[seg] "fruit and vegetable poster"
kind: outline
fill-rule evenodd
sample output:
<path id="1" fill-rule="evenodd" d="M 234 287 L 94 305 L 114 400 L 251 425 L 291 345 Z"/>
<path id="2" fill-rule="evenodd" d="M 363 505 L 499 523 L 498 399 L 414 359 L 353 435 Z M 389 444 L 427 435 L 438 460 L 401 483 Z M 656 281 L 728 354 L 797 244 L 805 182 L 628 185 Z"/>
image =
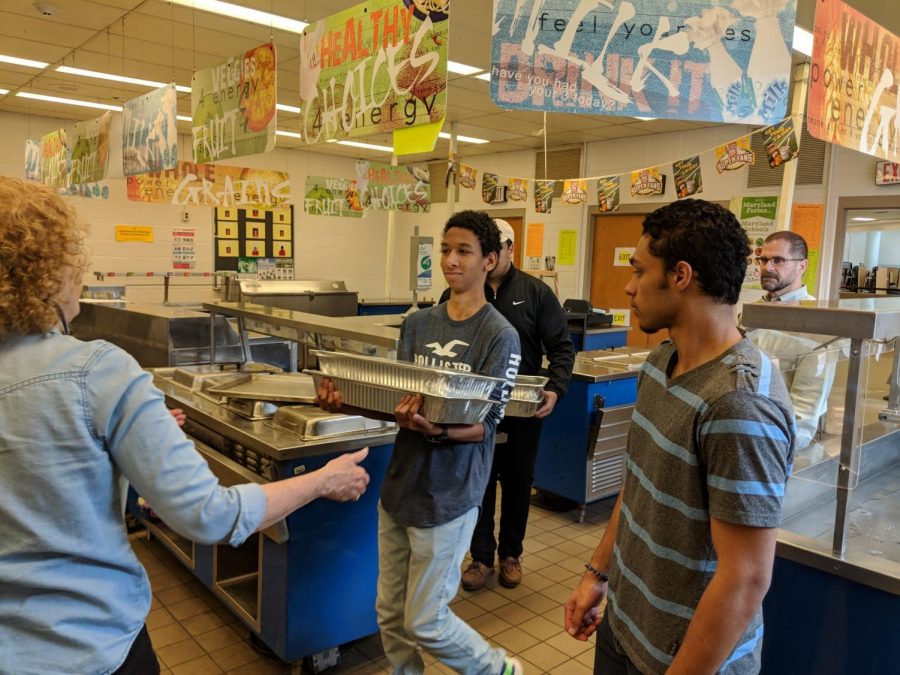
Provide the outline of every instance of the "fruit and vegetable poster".
<path id="1" fill-rule="evenodd" d="M 177 111 L 177 94 L 175 84 L 171 83 L 146 94 L 142 95 L 123 103 L 123 172 L 127 176 L 176 168 L 178 158 L 176 117 Z"/>
<path id="2" fill-rule="evenodd" d="M 770 124 L 786 116 L 796 0 L 684 0 L 677 2 L 646 0 L 493 0 L 492 48 L 490 90 L 493 101 L 501 108 L 615 116 L 636 116 L 749 124 Z"/>
<path id="3" fill-rule="evenodd" d="M 70 163 L 70 155 L 68 143 L 68 136 L 65 128 L 60 128 L 41 137 L 41 168 L 40 173 L 43 183 L 52 187 L 65 188 L 69 185 Z"/>
<path id="4" fill-rule="evenodd" d="M 362 218 L 364 212 L 356 182 L 350 179 L 315 176 L 308 176 L 305 183 L 303 213 L 310 215 Z"/>
<path id="5" fill-rule="evenodd" d="M 230 58 L 225 62 L 212 68 L 196 71 L 193 76 L 191 86 L 192 134 L 193 158 L 202 163 L 271 151 L 275 146 L 276 121 L 277 66 L 275 44 L 267 43 Z"/>
<path id="6" fill-rule="evenodd" d="M 242 207 L 252 205 L 271 208 L 285 205 L 291 200 L 290 181 L 288 172 L 223 165 L 178 162 L 176 169 L 126 177 L 128 200 L 141 202 L 162 203 L 184 206 Z"/>
<path id="7" fill-rule="evenodd" d="M 277 260 L 293 261 L 293 207 L 271 209 L 252 207 L 246 208 L 218 207 L 214 215 L 215 239 L 214 262 L 216 271 L 246 271 L 247 259 L 273 258 Z M 285 262 L 282 266 L 293 267 L 292 263 Z"/>
<path id="8" fill-rule="evenodd" d="M 69 184 L 79 186 L 100 181 L 106 179 L 109 155 L 111 112 L 107 112 L 96 119 L 75 122 L 71 142 L 71 163 Z"/>
<path id="9" fill-rule="evenodd" d="M 42 170 L 41 141 L 37 140 L 27 139 L 25 143 L 25 176 L 26 180 L 40 182 L 42 179 Z"/>
<path id="10" fill-rule="evenodd" d="M 301 132 L 306 143 L 318 143 L 328 140 L 371 135 L 442 121 L 445 115 L 447 102 L 447 66 L 450 0 L 369 0 L 360 4 L 310 24 L 300 38 L 299 90 L 301 113 Z"/>
<path id="11" fill-rule="evenodd" d="M 810 71 L 807 111 L 807 126 L 813 137 L 890 161 L 900 161 L 900 134 L 897 127 L 900 98 L 900 38 L 840 0 L 819 0 L 816 5 L 813 52 Z"/>
<path id="12" fill-rule="evenodd" d="M 378 210 L 396 210 L 410 212 L 430 212 L 431 200 L 430 170 L 426 167 L 410 165 L 400 166 L 364 161 L 357 161 L 356 166 L 357 176 L 356 181 L 363 207 Z"/>

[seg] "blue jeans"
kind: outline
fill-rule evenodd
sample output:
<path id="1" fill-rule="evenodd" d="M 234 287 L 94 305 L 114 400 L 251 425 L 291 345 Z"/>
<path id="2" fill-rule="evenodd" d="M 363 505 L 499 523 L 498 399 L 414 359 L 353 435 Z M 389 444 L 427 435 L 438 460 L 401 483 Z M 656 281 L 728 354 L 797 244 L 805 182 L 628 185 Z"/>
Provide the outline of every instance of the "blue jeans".
<path id="1" fill-rule="evenodd" d="M 472 535 L 478 513 L 477 507 L 448 523 L 432 528 L 405 527 L 388 514 L 379 501 L 379 574 L 377 590 L 376 608 L 384 649 L 395 674 L 421 674 L 425 668 L 419 648 L 425 649 L 447 666 L 460 673 L 475 675 L 498 675 L 504 667 L 505 651 L 491 647 L 479 634 L 451 611 L 449 604 L 456 594 L 461 577 L 460 567 Z"/>

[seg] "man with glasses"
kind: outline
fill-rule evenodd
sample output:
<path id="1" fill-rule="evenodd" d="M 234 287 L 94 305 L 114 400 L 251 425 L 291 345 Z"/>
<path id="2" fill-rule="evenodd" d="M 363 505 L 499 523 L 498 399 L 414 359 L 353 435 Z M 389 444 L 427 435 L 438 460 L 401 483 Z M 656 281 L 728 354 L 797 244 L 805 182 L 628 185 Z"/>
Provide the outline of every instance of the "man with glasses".
<path id="1" fill-rule="evenodd" d="M 796 446 L 798 450 L 809 448 L 806 457 L 810 460 L 817 459 L 821 446 L 811 446 L 819 425 L 819 420 L 827 410 L 828 397 L 835 377 L 838 345 L 829 342 L 827 336 L 788 332 L 766 329 L 757 329 L 749 332 L 748 337 L 754 344 L 777 362 L 790 394 L 796 419 Z M 789 231 L 777 231 L 768 236 L 756 261 L 760 271 L 760 283 L 766 294 L 761 298 L 762 302 L 795 303 L 814 299 L 803 283 L 802 277 L 808 266 L 808 246 L 802 236 Z"/>

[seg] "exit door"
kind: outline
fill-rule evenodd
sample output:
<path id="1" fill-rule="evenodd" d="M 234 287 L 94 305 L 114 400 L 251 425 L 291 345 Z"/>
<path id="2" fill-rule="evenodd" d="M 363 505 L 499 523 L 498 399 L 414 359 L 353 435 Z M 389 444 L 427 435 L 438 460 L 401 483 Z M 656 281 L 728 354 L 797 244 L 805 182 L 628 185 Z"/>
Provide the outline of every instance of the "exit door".
<path id="1" fill-rule="evenodd" d="M 635 248 L 641 236 L 644 215 L 594 215 L 594 224 L 590 302 L 595 308 L 630 309 L 630 298 L 625 293 L 624 289 L 632 275 L 632 266 L 616 266 L 616 248 Z M 651 336 L 641 331 L 632 315 L 631 325 L 626 344 L 631 347 L 644 348 L 653 346 L 668 338 L 668 330 L 662 330 Z"/>

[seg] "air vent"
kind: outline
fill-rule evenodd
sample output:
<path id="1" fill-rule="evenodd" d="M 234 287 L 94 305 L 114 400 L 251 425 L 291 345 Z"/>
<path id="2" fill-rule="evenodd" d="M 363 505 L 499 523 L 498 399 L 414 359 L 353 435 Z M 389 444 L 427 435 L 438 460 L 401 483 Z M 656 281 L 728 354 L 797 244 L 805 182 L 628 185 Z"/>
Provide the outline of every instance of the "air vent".
<path id="1" fill-rule="evenodd" d="M 822 185 L 825 167 L 828 156 L 828 144 L 811 136 L 808 132 L 805 122 L 802 127 L 799 161 L 796 178 L 796 185 Z M 784 163 L 773 169 L 769 167 L 766 158 L 766 151 L 763 141 L 762 133 L 756 133 L 751 138 L 751 147 L 756 157 L 756 163 L 750 167 L 747 176 L 747 188 L 772 187 L 780 187 L 784 177 Z"/>
<path id="2" fill-rule="evenodd" d="M 555 184 L 553 196 L 558 199 L 561 195 L 563 187 L 562 180 L 576 178 L 581 176 L 581 146 L 547 151 L 547 175 L 544 174 L 544 155 L 542 151 L 536 153 L 534 175 L 536 179 L 551 179 L 559 181 Z"/>

